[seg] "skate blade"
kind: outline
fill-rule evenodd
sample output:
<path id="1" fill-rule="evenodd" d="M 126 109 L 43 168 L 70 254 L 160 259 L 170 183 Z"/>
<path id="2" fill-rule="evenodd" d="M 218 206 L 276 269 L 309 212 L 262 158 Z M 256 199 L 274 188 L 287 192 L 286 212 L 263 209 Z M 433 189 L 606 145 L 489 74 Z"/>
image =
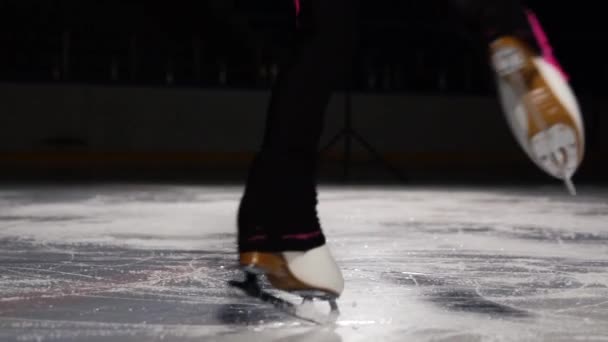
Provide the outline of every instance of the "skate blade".
<path id="1" fill-rule="evenodd" d="M 329 300 L 330 310 L 329 314 L 325 314 L 315 309 L 312 304 L 313 300 L 312 297 L 304 297 L 302 304 L 298 305 L 274 295 L 269 292 L 262 289 L 259 284 L 258 276 L 252 273 L 245 272 L 246 278 L 244 281 L 228 281 L 229 285 L 241 290 L 247 295 L 266 303 L 270 304 L 281 311 L 297 319 L 318 325 L 326 325 L 335 323 L 339 315 L 339 309 L 335 300 Z"/>

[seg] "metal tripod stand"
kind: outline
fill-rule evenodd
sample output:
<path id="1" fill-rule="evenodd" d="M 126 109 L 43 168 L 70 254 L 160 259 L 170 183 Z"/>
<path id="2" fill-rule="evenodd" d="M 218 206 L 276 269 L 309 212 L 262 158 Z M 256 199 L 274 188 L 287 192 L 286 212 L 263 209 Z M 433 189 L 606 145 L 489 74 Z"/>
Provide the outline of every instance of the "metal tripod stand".
<path id="1" fill-rule="evenodd" d="M 401 173 L 401 171 L 384 159 L 378 151 L 358 133 L 354 130 L 352 121 L 352 97 L 350 89 L 346 87 L 344 97 L 345 97 L 344 110 L 344 127 L 322 148 L 322 152 L 337 144 L 341 138 L 344 138 L 343 173 L 343 181 L 348 181 L 350 176 L 350 170 L 352 146 L 353 140 L 357 142 L 365 148 L 378 162 L 382 164 L 398 179 L 403 182 L 407 182 L 407 178 Z"/>
<path id="2" fill-rule="evenodd" d="M 367 141 L 358 133 L 353 129 L 352 110 L 352 87 L 354 70 L 354 62 L 352 65 L 347 59 L 343 65 L 351 65 L 350 70 L 346 72 L 347 76 L 344 83 L 344 111 L 344 127 L 320 150 L 323 152 L 339 142 L 340 138 L 344 138 L 343 173 L 343 181 L 348 181 L 350 176 L 350 172 L 351 156 L 353 140 L 361 145 L 380 163 L 384 165 L 388 170 L 391 173 L 400 181 L 407 182 L 407 180 L 399 170 L 387 161 L 383 159 L 382 155 Z M 352 38 L 349 34 L 349 27 L 345 29 L 346 35 L 344 39 L 349 40 Z M 352 25 L 354 24 L 347 20 L 344 25 Z M 355 52 L 352 56 L 346 58 L 355 58 Z"/>

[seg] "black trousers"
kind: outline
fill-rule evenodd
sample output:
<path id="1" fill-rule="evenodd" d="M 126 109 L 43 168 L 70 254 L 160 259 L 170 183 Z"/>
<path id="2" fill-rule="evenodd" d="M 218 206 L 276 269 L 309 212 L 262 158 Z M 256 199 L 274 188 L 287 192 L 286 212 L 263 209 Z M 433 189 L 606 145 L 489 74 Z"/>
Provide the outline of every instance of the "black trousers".
<path id="1" fill-rule="evenodd" d="M 266 128 L 261 148 L 251 166 L 238 214 L 239 240 L 239 251 L 263 250 L 267 251 L 306 250 L 324 244 L 325 240 L 317 214 L 316 172 L 319 143 L 323 128 L 325 110 L 333 91 L 348 74 L 356 39 L 357 0 L 301 0 L 297 43 L 290 58 L 283 67 L 273 89 L 267 115 Z M 515 34 L 529 41 L 532 37 L 521 3 L 515 0 L 445 0 L 444 4 L 454 10 L 474 29 L 480 32 L 488 42 L 501 35 Z"/>

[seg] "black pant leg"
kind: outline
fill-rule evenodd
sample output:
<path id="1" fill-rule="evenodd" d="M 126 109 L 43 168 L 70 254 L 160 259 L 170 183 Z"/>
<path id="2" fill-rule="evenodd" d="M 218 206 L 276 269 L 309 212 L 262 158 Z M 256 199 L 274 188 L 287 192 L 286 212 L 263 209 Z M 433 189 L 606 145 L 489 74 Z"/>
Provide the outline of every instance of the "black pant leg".
<path id="1" fill-rule="evenodd" d="M 356 7 L 356 0 L 301 0 L 300 24 L 297 35 L 297 43 L 290 58 L 282 68 L 277 81 L 273 88 L 268 110 L 264 137 L 262 146 L 251 167 L 239 212 L 239 240 L 241 249 L 260 250 L 306 250 L 324 244 L 325 240 L 317 214 L 316 174 L 319 143 L 323 128 L 326 108 L 333 92 L 350 69 L 354 44 L 354 31 Z"/>

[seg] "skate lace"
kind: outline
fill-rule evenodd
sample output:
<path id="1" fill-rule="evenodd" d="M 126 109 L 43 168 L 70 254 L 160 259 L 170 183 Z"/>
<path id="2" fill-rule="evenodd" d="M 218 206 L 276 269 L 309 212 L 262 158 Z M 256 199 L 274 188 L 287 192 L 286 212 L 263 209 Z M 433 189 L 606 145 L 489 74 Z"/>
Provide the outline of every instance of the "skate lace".
<path id="1" fill-rule="evenodd" d="M 553 53 L 553 49 L 545 32 L 536 14 L 531 10 L 527 8 L 526 13 L 530 25 L 536 39 L 542 51 L 543 58 L 549 63 L 556 67 L 567 81 L 569 77 L 561 66 L 559 62 Z"/>

